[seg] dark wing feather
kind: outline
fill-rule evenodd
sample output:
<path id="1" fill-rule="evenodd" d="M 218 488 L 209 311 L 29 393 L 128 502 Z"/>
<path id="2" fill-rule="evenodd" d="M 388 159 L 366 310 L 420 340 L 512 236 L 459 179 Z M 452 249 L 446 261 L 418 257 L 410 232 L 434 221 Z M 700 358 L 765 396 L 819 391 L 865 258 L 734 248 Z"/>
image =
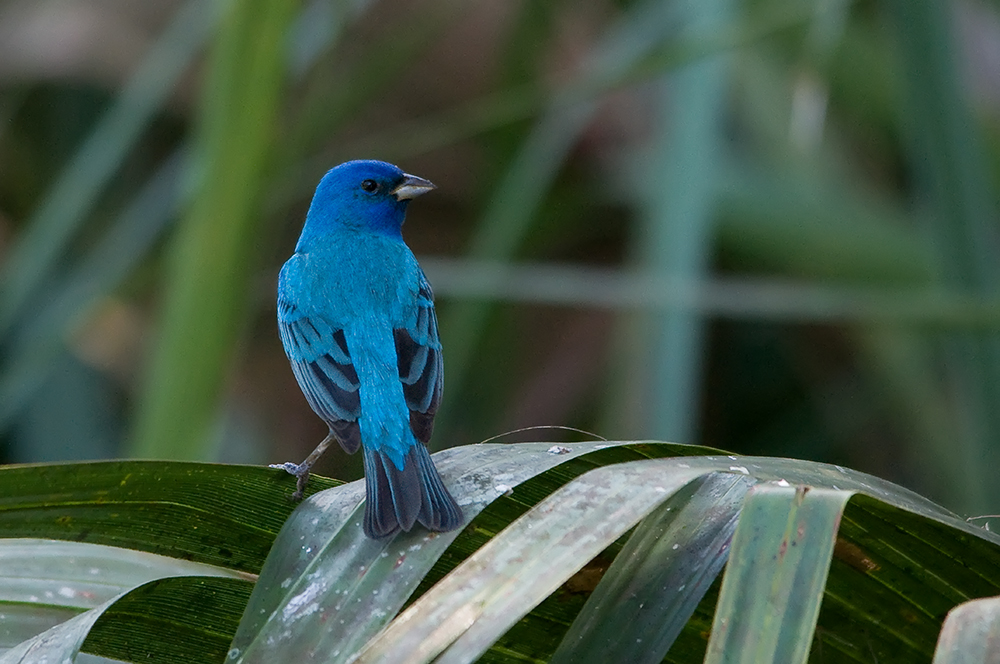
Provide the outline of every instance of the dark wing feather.
<path id="1" fill-rule="evenodd" d="M 434 417 L 440 404 L 443 387 L 443 358 L 433 301 L 433 293 L 425 277 L 421 274 L 419 290 L 416 300 L 416 310 L 413 319 L 407 327 L 394 329 L 399 376 L 402 383 L 405 400 L 410 412 L 410 428 L 417 439 L 426 444 L 431 437 Z"/>
<path id="2" fill-rule="evenodd" d="M 328 425 L 347 453 L 355 453 L 362 443 L 358 419 L 360 412 L 359 380 L 351 359 L 343 330 L 332 326 L 321 318 L 304 316 L 291 302 L 279 297 L 278 308 L 279 333 L 294 374 L 310 406 Z"/>

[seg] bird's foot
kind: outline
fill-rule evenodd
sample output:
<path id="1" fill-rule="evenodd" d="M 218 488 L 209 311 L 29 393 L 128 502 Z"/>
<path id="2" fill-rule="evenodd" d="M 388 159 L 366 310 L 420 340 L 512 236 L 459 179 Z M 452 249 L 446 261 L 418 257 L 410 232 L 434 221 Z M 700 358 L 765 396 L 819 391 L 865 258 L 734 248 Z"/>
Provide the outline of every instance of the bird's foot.
<path id="1" fill-rule="evenodd" d="M 310 471 L 310 466 L 304 463 L 298 464 L 291 462 L 286 462 L 281 464 L 270 464 L 269 468 L 281 469 L 297 478 L 296 490 L 291 496 L 291 500 L 298 501 L 303 498 L 305 487 L 309 477 Z"/>

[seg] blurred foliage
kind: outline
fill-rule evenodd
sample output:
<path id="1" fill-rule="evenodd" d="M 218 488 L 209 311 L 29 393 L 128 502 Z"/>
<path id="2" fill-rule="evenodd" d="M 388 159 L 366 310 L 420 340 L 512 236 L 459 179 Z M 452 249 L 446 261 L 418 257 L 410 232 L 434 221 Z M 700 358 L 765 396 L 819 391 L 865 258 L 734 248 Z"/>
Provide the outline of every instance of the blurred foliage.
<path id="1" fill-rule="evenodd" d="M 1000 488 L 990 475 L 1000 463 L 1000 299 L 997 237 L 1000 137 L 1000 6 L 985 0 L 735 0 L 708 2 L 645 0 L 461 3 L 454 0 L 258 2 L 277 17 L 264 27 L 237 18 L 243 2 L 0 1 L 0 413 L 3 461 L 136 455 L 257 462 L 300 459 L 325 433 L 296 387 L 277 338 L 273 295 L 278 268 L 291 251 L 315 184 L 328 168 L 348 158 L 383 157 L 440 186 L 411 208 L 405 232 L 436 290 L 449 379 L 433 445 L 457 446 L 525 426 L 571 425 L 614 438 L 671 437 L 746 453 L 783 455 L 841 463 L 903 483 L 968 514 L 998 511 Z M 348 479 L 361 472 L 358 461 L 330 453 L 319 471 Z"/>

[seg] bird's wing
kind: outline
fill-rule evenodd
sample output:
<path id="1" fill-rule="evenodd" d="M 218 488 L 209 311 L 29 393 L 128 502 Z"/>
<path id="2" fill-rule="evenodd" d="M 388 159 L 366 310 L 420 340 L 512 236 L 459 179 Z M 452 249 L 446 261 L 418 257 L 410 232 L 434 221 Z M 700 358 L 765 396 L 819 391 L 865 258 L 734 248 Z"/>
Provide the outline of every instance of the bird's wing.
<path id="1" fill-rule="evenodd" d="M 431 287 L 421 271 L 415 308 L 406 327 L 393 329 L 396 349 L 399 375 L 410 417 L 410 428 L 417 439 L 426 444 L 431 436 L 434 417 L 440 404 L 443 385 L 443 359 Z"/>
<path id="2" fill-rule="evenodd" d="M 360 413 L 359 379 L 350 357 L 344 331 L 318 316 L 307 316 L 286 298 L 279 297 L 278 304 L 279 333 L 296 378 L 311 407 L 328 424 L 347 453 L 355 453 L 361 445 L 361 435 L 358 420 Z"/>

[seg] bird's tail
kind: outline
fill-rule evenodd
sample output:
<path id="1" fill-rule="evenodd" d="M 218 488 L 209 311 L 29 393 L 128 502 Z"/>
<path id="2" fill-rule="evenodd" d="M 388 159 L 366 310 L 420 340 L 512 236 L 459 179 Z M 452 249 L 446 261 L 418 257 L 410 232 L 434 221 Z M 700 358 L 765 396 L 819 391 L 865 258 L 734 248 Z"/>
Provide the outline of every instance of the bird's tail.
<path id="1" fill-rule="evenodd" d="M 363 446 L 363 453 L 366 482 L 366 504 L 364 520 L 364 531 L 370 538 L 383 538 L 400 530 L 409 531 L 417 520 L 429 530 L 441 532 L 452 530 L 462 525 L 464 519 L 461 509 L 448 491 L 436 469 L 425 445 L 415 442 L 404 457 L 403 469 L 399 469 L 389 457 L 382 452 Z"/>

